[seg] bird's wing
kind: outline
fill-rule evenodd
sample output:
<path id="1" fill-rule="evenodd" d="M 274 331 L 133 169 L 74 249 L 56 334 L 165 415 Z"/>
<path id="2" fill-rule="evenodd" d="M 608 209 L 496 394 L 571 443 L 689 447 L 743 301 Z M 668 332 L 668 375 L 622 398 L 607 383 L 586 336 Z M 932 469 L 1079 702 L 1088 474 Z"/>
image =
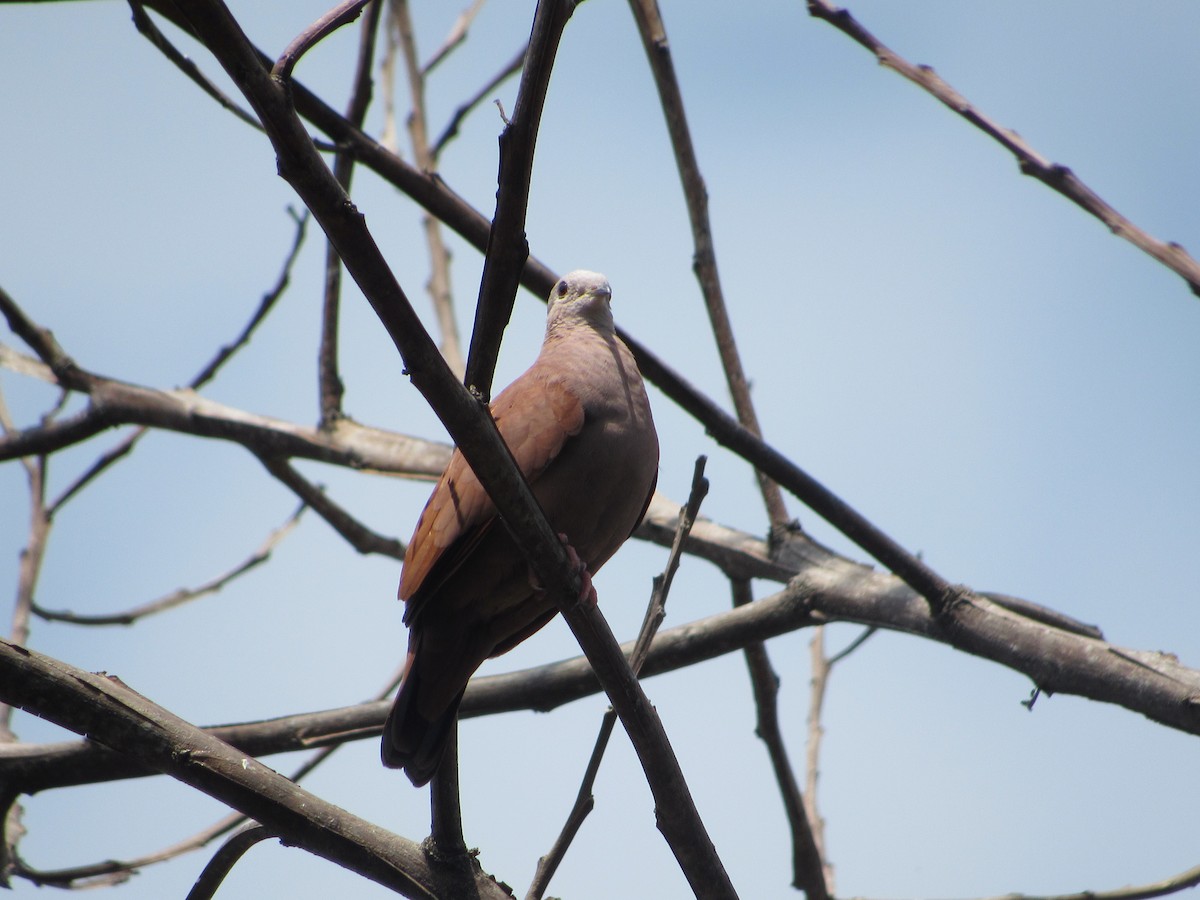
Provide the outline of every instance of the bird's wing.
<path id="1" fill-rule="evenodd" d="M 404 619 L 411 622 L 424 598 L 433 594 L 437 584 L 454 572 L 469 556 L 477 541 L 496 523 L 495 506 L 462 455 L 457 449 L 420 517 L 405 556 L 398 595 L 409 604 Z M 535 366 L 498 396 L 491 407 L 499 431 L 526 480 L 533 484 L 558 455 L 568 439 L 582 430 L 585 414 L 580 397 L 560 380 L 549 378 Z"/>

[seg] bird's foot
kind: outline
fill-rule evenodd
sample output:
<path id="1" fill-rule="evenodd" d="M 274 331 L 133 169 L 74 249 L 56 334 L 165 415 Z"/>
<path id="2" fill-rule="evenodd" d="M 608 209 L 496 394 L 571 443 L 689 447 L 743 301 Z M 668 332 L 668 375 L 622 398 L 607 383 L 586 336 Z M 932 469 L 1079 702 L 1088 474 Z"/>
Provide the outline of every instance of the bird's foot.
<path id="1" fill-rule="evenodd" d="M 577 601 L 582 604 L 594 607 L 598 602 L 598 597 L 586 564 L 579 556 L 577 552 L 570 543 L 566 533 L 559 533 L 558 536 L 563 545 L 572 566 L 579 576 L 581 583 L 581 589 Z"/>

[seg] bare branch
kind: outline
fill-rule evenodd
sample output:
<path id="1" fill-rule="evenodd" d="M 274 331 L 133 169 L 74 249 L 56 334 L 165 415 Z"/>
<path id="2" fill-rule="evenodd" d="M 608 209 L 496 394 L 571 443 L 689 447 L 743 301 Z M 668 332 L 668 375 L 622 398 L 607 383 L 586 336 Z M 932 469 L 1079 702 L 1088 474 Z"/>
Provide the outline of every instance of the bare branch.
<path id="1" fill-rule="evenodd" d="M 274 549 L 298 524 L 306 505 L 302 503 L 289 517 L 287 521 L 271 532 L 257 550 L 241 563 L 219 576 L 195 588 L 180 588 L 160 598 L 119 613 L 88 615 L 46 609 L 35 603 L 32 611 L 41 618 L 50 621 L 59 621 L 79 625 L 99 626 L 106 625 L 132 625 L 142 618 L 171 609 L 200 598 L 217 592 L 247 572 L 268 561 Z"/>
<path id="2" fill-rule="evenodd" d="M 1156 897 L 1165 896 L 1200 885 L 1200 866 L 1196 866 L 1162 881 L 1146 885 L 1126 887 L 1110 891 L 1084 891 L 1076 893 L 1060 895 L 1032 895 L 1012 893 L 984 900 L 1145 900 Z"/>
<path id="3" fill-rule="evenodd" d="M 1115 234 L 1125 239 L 1182 277 L 1195 295 L 1200 296 L 1200 264 L 1177 243 L 1165 242 L 1153 237 L 1118 212 L 1083 182 L 1067 167 L 1051 162 L 1035 150 L 1016 132 L 1002 127 L 980 112 L 946 82 L 929 66 L 912 64 L 885 45 L 855 19 L 849 11 L 824 0 L 807 0 L 809 14 L 834 26 L 875 55 L 880 64 L 891 69 L 919 86 L 1003 146 L 1016 157 L 1021 172 L 1040 181 L 1100 220 Z"/>
<path id="4" fill-rule="evenodd" d="M 77 369 L 88 381 L 91 406 L 72 418 L 0 436 L 0 460 L 50 452 L 76 444 L 110 427 L 127 424 L 146 425 L 189 434 L 233 441 L 258 454 L 303 458 L 359 469 L 436 479 L 449 459 L 450 449 L 444 445 L 370 427 L 344 419 L 324 431 L 242 411 L 205 398 L 187 389 L 165 391 L 114 380 Z M 55 379 L 49 368 L 0 344 L 0 366 L 20 369 L 55 384 Z"/>
<path id="5" fill-rule="evenodd" d="M 708 207 L 707 193 L 687 122 L 680 86 L 676 77 L 663 20 L 656 0 L 630 0 L 630 4 L 658 91 L 686 200 L 694 245 L 693 267 L 701 288 L 710 322 L 739 422 L 755 436 L 761 436 L 761 430 L 737 347 L 718 272 Z M 755 471 L 772 528 L 784 528 L 789 519 L 779 486 L 760 470 Z"/>
<path id="6" fill-rule="evenodd" d="M 358 18 L 363 8 L 371 0 L 343 0 L 336 7 L 324 14 L 296 37 L 288 46 L 272 68 L 271 76 L 286 81 L 291 78 L 293 68 L 302 56 L 318 43 L 334 31 Z"/>
<path id="7" fill-rule="evenodd" d="M 13 874 L 40 885 L 53 885 L 63 887 L 89 887 L 95 884 L 110 884 L 126 880 L 133 872 L 151 865 L 167 861 L 196 850 L 247 822 L 245 815 L 237 813 L 223 817 L 199 832 L 153 853 L 128 860 L 106 860 L 94 864 L 54 870 L 35 870 L 19 859 L 14 860 Z M 290 774 L 290 780 L 298 783 L 334 753 L 342 743 L 325 743 Z M 373 700 L 380 701 L 391 696 L 400 678 L 401 668 L 375 696 Z M 114 754 L 107 754 L 114 760 L 121 759 Z M 85 743 L 81 746 L 96 748 L 93 744 Z M 68 747 L 75 745 L 58 745 Z"/>
<path id="8" fill-rule="evenodd" d="M 778 713 L 779 681 L 762 642 L 757 642 L 746 647 L 744 651 L 754 696 L 757 719 L 755 732 L 765 745 L 781 796 L 792 839 L 793 887 L 804 891 L 807 900 L 829 900 L 830 890 L 825 878 L 824 861 L 805 807 L 804 799 L 786 750 Z M 749 581 L 733 581 L 731 585 L 734 607 L 746 606 L 754 601 Z"/>
<path id="9" fill-rule="evenodd" d="M 443 43 L 428 61 L 421 68 L 422 75 L 426 76 L 457 47 L 466 40 L 469 28 L 474 19 L 484 4 L 485 0 L 473 0 L 472 4 L 459 15 Z"/>
<path id="10" fill-rule="evenodd" d="M 634 745 L 655 799 L 659 826 L 690 883 L 714 896 L 736 896 L 696 810 L 686 792 L 684 778 L 658 716 L 636 680 L 599 610 L 579 603 L 579 578 L 503 444 L 490 417 L 466 389 L 450 373 L 380 253 L 363 219 L 352 206 L 313 146 L 288 97 L 262 67 L 256 53 L 226 9 L 217 0 L 176 0 L 175 4 L 252 105 L 262 121 L 275 150 L 279 172 L 301 196 L 335 246 L 402 355 L 413 382 L 441 418 L 491 499 L 540 583 L 560 602 L 563 615 L 598 673 Z M 553 12 L 563 18 L 561 3 Z"/>
<path id="11" fill-rule="evenodd" d="M 258 823 L 248 823 L 229 838 L 207 864 L 193 887 L 188 894 L 186 900 L 210 900 L 215 894 L 232 868 L 244 855 L 249 849 L 258 843 L 275 836 L 267 829 Z"/>
<path id="12" fill-rule="evenodd" d="M 1189 669 L 1168 655 L 1117 647 L 1097 639 L 1047 626 L 982 600 L 950 631 L 931 615 L 925 602 L 894 576 L 844 560 L 814 543 L 788 587 L 770 597 L 658 633 L 643 671 L 649 676 L 686 667 L 795 630 L 831 621 L 852 621 L 929 638 L 995 661 L 1027 675 L 1048 692 L 1072 694 L 1125 707 L 1179 731 L 1200 735 L 1200 711 L 1193 699 L 1200 694 L 1200 670 Z M 346 740 L 377 738 L 391 704 L 386 700 L 370 704 L 209 729 L 211 734 L 253 756 L 317 747 Z M 0 745 L 0 796 L 143 775 L 146 768 L 121 759 L 92 744 Z M 469 683 L 461 709 L 462 718 L 528 709 L 545 712 L 602 690 L 586 657 L 581 657 L 496 676 L 477 677 Z M 621 651 L 632 653 L 631 641 Z"/>
<path id="13" fill-rule="evenodd" d="M 364 554 L 377 553 L 400 560 L 404 558 L 405 545 L 397 539 L 385 537 L 369 529 L 338 504 L 334 502 L 322 488 L 309 482 L 282 458 L 261 456 L 260 460 L 270 473 L 294 492 L 306 506 L 311 506 L 330 526 L 359 552 Z"/>
<path id="14" fill-rule="evenodd" d="M 701 504 L 707 495 L 711 485 L 704 474 L 707 458 L 702 455 L 696 459 L 688 500 L 684 507 L 680 510 L 666 565 L 662 574 L 655 579 L 651 596 L 629 664 L 636 675 L 640 672 L 648 655 L 651 644 L 665 618 L 665 606 L 680 560 L 684 545 L 696 522 Z"/>
<path id="15" fill-rule="evenodd" d="M 4 641 L 0 641 L 0 691 L 3 701 L 20 705 L 47 719 L 207 793 L 266 826 L 287 841 L 413 898 L 442 895 L 441 877 L 415 843 L 389 833 L 313 795 L 243 753 L 183 721 L 111 677 L 89 673 Z M 479 873 L 475 880 L 480 897 L 505 897 L 493 881 Z"/>
<path id="16" fill-rule="evenodd" d="M 434 143 L 431 153 L 436 160 L 447 144 L 457 135 L 463 120 L 502 83 L 521 70 L 528 48 L 523 46 L 500 71 L 495 74 L 478 92 L 457 108 L 450 120 Z"/>
<path id="17" fill-rule="evenodd" d="M 214 378 L 219 370 L 232 356 L 249 343 L 253 334 L 286 290 L 290 282 L 291 272 L 305 239 L 309 213 L 305 211 L 298 213 L 290 207 L 288 211 L 296 227 L 293 242 L 286 254 L 276 283 L 263 295 L 257 308 L 241 332 L 232 342 L 221 347 L 214 357 L 187 385 L 193 390 L 198 390 Z"/>
<path id="18" fill-rule="evenodd" d="M 330 428 L 342 415 L 342 400 L 344 389 L 339 373 L 338 351 L 342 264 L 333 245 L 326 241 L 325 270 L 321 338 L 318 356 L 318 383 L 321 428 Z M 344 117 L 357 128 L 361 128 L 372 96 L 373 83 L 371 75 L 378 24 L 383 0 L 367 6 L 360 33 L 359 49 L 350 97 Z M 340 149 L 334 156 L 333 175 L 348 195 L 350 190 L 355 161 L 352 155 Z"/>
<path id="19" fill-rule="evenodd" d="M 441 351 L 451 370 L 460 379 L 465 375 L 465 365 L 450 285 L 450 255 L 442 235 L 442 226 L 434 216 L 427 213 L 422 218 L 430 257 L 431 273 L 427 286 L 437 318 Z M 408 120 L 413 157 L 419 167 L 428 174 L 436 171 L 437 162 L 430 150 L 428 139 L 424 73 L 418 63 L 414 30 L 407 0 L 393 0 L 390 6 L 401 52 L 404 60 L 410 94 L 411 110 Z"/>
<path id="20" fill-rule="evenodd" d="M 680 511 L 664 572 L 655 578 L 647 610 L 629 658 L 634 675 L 639 674 L 648 656 L 653 639 L 665 617 L 665 605 L 687 536 L 695 522 L 701 504 L 709 489 L 709 483 L 703 474 L 707 457 L 701 456 L 696 460 L 688 502 Z M 594 783 L 616 722 L 616 715 L 611 706 L 604 715 L 575 800 L 557 839 L 549 852 L 539 859 L 533 879 L 526 895 L 526 900 L 540 900 L 584 821 L 594 807 Z"/>
<path id="21" fill-rule="evenodd" d="M 805 787 L 803 798 L 805 814 L 811 828 L 814 843 L 821 860 L 823 878 L 827 891 L 835 891 L 834 869 L 828 857 L 825 839 L 825 822 L 819 811 L 817 793 L 820 771 L 820 751 L 824 734 L 823 717 L 824 702 L 827 692 L 830 663 L 824 652 L 825 626 L 814 627 L 810 645 L 810 680 L 809 705 L 806 721 L 807 730 L 806 743 Z"/>
<path id="22" fill-rule="evenodd" d="M 43 457 L 22 459 L 29 491 L 29 529 L 27 541 L 19 556 L 18 577 L 9 635 L 14 644 L 25 646 L 28 642 L 30 631 L 29 619 L 34 606 L 34 598 L 51 526 L 51 518 L 45 499 L 47 460 Z M 14 708 L 6 704 L 0 704 L 0 744 L 17 741 L 11 726 Z M 0 395 L 0 429 L 6 434 L 10 433 L 14 426 L 2 393 Z M 0 854 L 6 851 L 0 847 Z"/>
<path id="23" fill-rule="evenodd" d="M 501 134 L 499 172 L 496 208 L 489 233 L 464 383 L 475 395 L 485 401 L 490 400 L 492 379 L 504 330 L 509 322 L 522 271 L 529 254 L 525 225 L 536 139 L 551 72 L 563 30 L 574 9 L 574 2 L 547 2 L 538 3 L 512 117 Z"/>
<path id="24" fill-rule="evenodd" d="M 170 43 L 145 12 L 145 4 L 136 0 L 129 0 L 133 20 L 138 31 L 152 43 L 165 57 L 215 101 L 242 121 L 259 131 L 263 131 L 261 125 L 256 118 L 237 104 L 206 77 L 195 64 Z"/>

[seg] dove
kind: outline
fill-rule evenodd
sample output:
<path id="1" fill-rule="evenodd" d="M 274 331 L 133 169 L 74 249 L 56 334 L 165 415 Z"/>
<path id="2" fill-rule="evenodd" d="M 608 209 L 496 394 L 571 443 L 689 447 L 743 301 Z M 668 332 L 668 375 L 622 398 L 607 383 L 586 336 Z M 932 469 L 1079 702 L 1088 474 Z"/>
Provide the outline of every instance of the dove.
<path id="1" fill-rule="evenodd" d="M 640 522 L 656 486 L 659 457 L 658 440 L 644 383 L 630 349 L 615 335 L 609 281 L 597 273 L 577 269 L 559 280 L 550 293 L 544 342 L 534 365 L 496 397 L 490 408 L 499 431 L 548 520 L 566 546 L 569 558 L 579 566 L 584 598 L 596 602 L 589 578 L 612 556 Z M 505 653 L 543 627 L 558 612 L 555 599 L 540 588 L 533 573 L 462 454 L 456 449 L 420 516 L 405 555 L 398 592 L 409 633 L 407 660 L 399 691 L 384 728 L 381 753 L 385 767 L 402 768 L 416 787 L 427 783 L 437 771 L 468 680 L 486 659 Z"/>

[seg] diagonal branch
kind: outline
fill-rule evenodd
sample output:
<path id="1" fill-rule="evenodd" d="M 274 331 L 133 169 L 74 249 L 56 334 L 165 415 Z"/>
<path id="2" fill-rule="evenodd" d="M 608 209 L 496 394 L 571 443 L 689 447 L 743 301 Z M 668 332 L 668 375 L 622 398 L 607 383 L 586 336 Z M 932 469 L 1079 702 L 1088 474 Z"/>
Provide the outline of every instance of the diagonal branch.
<path id="1" fill-rule="evenodd" d="M 855 19 L 849 11 L 824 0 L 807 0 L 809 15 L 827 22 L 873 53 L 881 65 L 891 69 L 921 87 L 942 103 L 999 143 L 1016 157 L 1021 172 L 1040 181 L 1104 223 L 1112 232 L 1128 241 L 1182 277 L 1195 295 L 1200 296 L 1200 264 L 1177 243 L 1165 242 L 1153 237 L 1117 211 L 1077 177 L 1069 168 L 1052 162 L 1036 151 L 1017 133 L 1001 126 L 979 111 L 947 83 L 929 66 L 915 65 L 891 50 Z"/>
<path id="2" fill-rule="evenodd" d="M 363 219 L 322 161 L 291 104 L 289 93 L 265 71 L 253 48 L 227 9 L 216 0 L 176 0 L 176 5 L 256 111 L 275 149 L 278 171 L 300 195 L 335 246 L 402 355 L 413 382 L 441 418 L 489 495 L 541 584 L 562 603 L 563 616 L 594 665 L 636 749 L 656 803 L 659 826 L 690 884 L 715 896 L 737 896 L 695 808 L 686 795 L 683 775 L 659 718 L 627 664 L 607 624 L 597 609 L 578 603 L 579 580 L 555 534 L 534 500 L 491 420 L 476 399 L 452 376 L 385 262 Z"/>
<path id="3" fill-rule="evenodd" d="M 738 421 L 754 435 L 761 436 L 761 431 L 736 343 L 718 272 L 714 244 L 708 210 L 708 198 L 685 113 L 681 89 L 675 72 L 663 20 L 656 0 L 630 0 L 630 4 L 657 88 L 682 184 L 692 230 L 694 248 L 693 267 L 700 285 Z M 788 521 L 788 514 L 778 485 L 762 472 L 755 470 L 772 528 L 784 528 Z"/>
<path id="4" fill-rule="evenodd" d="M 106 860 L 93 864 L 53 870 L 35 870 L 19 859 L 14 860 L 13 874 L 38 885 L 50 885 L 67 888 L 91 887 L 100 884 L 112 884 L 126 880 L 135 872 L 148 866 L 170 860 L 186 853 L 200 849 L 219 837 L 247 823 L 247 817 L 239 813 L 233 813 L 223 817 L 200 831 L 155 852 L 127 860 Z M 343 744 L 339 743 L 325 743 L 290 774 L 290 780 L 298 783 L 331 756 Z M 400 677 L 399 670 L 382 691 L 377 692 L 374 698 L 377 702 L 391 696 Z M 109 759 L 126 761 L 123 757 L 101 750 Z M 82 746 L 98 749 L 95 745 L 86 743 Z M 204 729 L 213 734 L 215 729 Z"/>

